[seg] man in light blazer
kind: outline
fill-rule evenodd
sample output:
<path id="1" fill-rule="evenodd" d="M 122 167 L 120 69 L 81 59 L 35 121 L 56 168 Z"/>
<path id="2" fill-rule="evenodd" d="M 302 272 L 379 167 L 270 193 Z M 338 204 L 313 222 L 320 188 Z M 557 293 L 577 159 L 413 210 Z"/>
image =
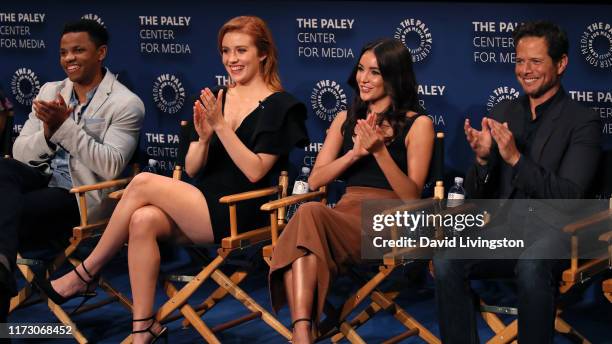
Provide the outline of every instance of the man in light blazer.
<path id="1" fill-rule="evenodd" d="M 466 177 L 466 196 L 474 199 L 527 200 L 522 202 L 506 202 L 502 212 L 507 215 L 512 230 L 529 244 L 512 259 L 451 259 L 442 252 L 434 257 L 437 299 L 441 338 L 444 343 L 478 343 L 475 304 L 469 282 L 470 277 L 511 277 L 516 281 L 518 297 L 518 343 L 552 343 L 559 281 L 563 270 L 569 263 L 564 252 L 570 248 L 569 238 L 557 225 L 561 213 L 542 207 L 527 207 L 522 205 L 544 203 L 530 200 L 575 199 L 585 198 L 597 170 L 601 149 L 601 121 L 596 113 L 571 99 L 561 85 L 561 78 L 568 65 L 568 39 L 564 31 L 552 22 L 524 22 L 514 33 L 516 53 L 515 75 L 525 94 L 515 100 L 500 103 L 492 111 L 491 116 L 483 118 L 481 130 L 474 129 L 467 120 L 464 127 L 467 139 L 474 152 L 476 161 Z"/>
<path id="2" fill-rule="evenodd" d="M 65 80 L 45 83 L 33 103 L 31 113 L 13 147 L 13 159 L 0 159 L 0 323 L 5 321 L 9 296 L 15 293 L 15 282 L 11 272 L 14 268 L 19 241 L 56 236 L 60 232 L 79 224 L 79 207 L 77 198 L 69 193 L 70 188 L 116 178 L 124 169 L 136 149 L 140 130 L 144 117 L 144 106 L 141 100 L 118 81 L 116 76 L 103 66 L 107 51 L 108 34 L 105 28 L 95 21 L 82 19 L 65 25 L 60 42 L 60 64 L 68 76 Z M 105 194 L 101 191 L 87 193 L 88 213 L 94 219 L 107 214 L 110 209 L 103 201 Z"/>

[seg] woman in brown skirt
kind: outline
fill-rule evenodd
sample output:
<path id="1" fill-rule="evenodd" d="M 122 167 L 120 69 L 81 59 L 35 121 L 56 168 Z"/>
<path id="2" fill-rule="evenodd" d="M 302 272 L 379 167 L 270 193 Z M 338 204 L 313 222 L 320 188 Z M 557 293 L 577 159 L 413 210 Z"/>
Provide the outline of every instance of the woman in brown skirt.
<path id="1" fill-rule="evenodd" d="M 417 96 L 417 85 L 412 67 L 412 57 L 403 44 L 396 39 L 382 39 L 368 44 L 362 49 L 358 64 L 354 67 L 348 82 L 357 95 L 348 111 L 340 112 L 332 123 L 309 179 L 310 188 L 315 189 L 340 177 L 346 181 L 347 191 L 333 210 L 318 202 L 304 203 L 285 228 L 274 251 L 270 274 L 270 287 L 273 307 L 277 311 L 287 300 L 291 312 L 293 332 L 293 343 L 310 343 L 312 320 L 321 314 L 331 279 L 348 264 L 358 263 L 360 259 L 361 205 L 362 200 L 389 199 L 419 199 L 426 179 L 433 148 L 434 133 L 432 121 L 426 116 L 422 115 Z"/>

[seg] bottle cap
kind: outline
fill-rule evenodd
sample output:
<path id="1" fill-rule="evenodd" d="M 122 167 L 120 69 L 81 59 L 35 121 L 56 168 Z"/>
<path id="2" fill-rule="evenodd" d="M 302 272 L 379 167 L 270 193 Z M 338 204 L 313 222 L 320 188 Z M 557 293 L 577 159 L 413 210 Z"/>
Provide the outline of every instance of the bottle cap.
<path id="1" fill-rule="evenodd" d="M 461 177 L 455 177 L 454 182 L 457 184 L 462 184 L 463 182 L 463 178 Z"/>

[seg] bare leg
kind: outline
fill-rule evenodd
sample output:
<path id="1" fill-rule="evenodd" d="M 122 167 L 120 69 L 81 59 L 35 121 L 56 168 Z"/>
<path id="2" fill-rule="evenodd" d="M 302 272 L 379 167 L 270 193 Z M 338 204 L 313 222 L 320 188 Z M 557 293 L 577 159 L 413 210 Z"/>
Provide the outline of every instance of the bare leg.
<path id="1" fill-rule="evenodd" d="M 154 206 L 145 206 L 135 211 L 132 216 L 129 228 L 128 259 L 130 282 L 132 291 L 134 307 L 133 314 L 133 319 L 142 319 L 150 317 L 153 313 L 153 304 L 155 296 L 155 289 L 159 271 L 160 259 L 158 240 L 164 240 L 171 236 L 173 232 L 178 230 L 173 220 L 160 209 Z M 148 342 L 152 339 L 152 335 L 148 333 L 137 333 L 132 337 L 135 344 Z M 151 323 L 152 321 L 141 321 L 133 323 L 133 330 L 145 330 Z M 154 333 L 159 333 L 160 327 L 159 323 L 154 323 L 151 329 Z"/>
<path id="2" fill-rule="evenodd" d="M 294 313 L 295 311 L 295 307 L 293 291 L 293 270 L 290 266 L 284 273 L 283 275 L 286 295 L 289 308 L 291 313 L 291 317 L 292 319 L 296 319 L 296 317 Z"/>
<path id="3" fill-rule="evenodd" d="M 308 254 L 295 260 L 292 265 L 293 295 L 292 295 L 294 306 L 291 312 L 293 321 L 304 318 L 313 319 L 314 295 L 317 285 L 317 260 L 316 256 L 312 254 Z M 312 343 L 313 339 L 311 336 L 311 323 L 304 321 L 296 322 L 293 331 L 293 343 Z"/>
<path id="4" fill-rule="evenodd" d="M 162 210 L 176 223 L 185 237 L 194 242 L 202 243 L 214 241 L 207 204 L 201 192 L 192 185 L 169 178 L 147 173 L 141 173 L 132 180 L 113 214 L 105 231 L 96 247 L 83 263 L 92 275 L 97 274 L 100 270 L 121 248 L 128 239 L 130 222 L 135 211 L 147 205 L 153 205 Z M 59 293 L 64 296 L 72 295 L 84 289 L 85 285 L 73 271 L 52 282 L 53 288 Z M 81 265 L 78 269 L 82 276 L 86 276 Z"/>

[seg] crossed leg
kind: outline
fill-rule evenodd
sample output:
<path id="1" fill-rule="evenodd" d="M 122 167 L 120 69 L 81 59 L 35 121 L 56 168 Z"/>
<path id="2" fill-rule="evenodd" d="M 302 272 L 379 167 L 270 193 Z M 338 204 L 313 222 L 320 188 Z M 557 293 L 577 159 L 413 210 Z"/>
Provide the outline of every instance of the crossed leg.
<path id="1" fill-rule="evenodd" d="M 200 190 L 189 184 L 169 178 L 147 173 L 141 173 L 132 180 L 113 214 L 105 231 L 96 247 L 83 263 L 91 275 L 96 275 L 101 269 L 119 250 L 127 241 L 128 245 L 128 261 L 134 306 L 134 319 L 148 318 L 153 312 L 154 296 L 160 261 L 158 241 L 172 239 L 179 242 L 208 243 L 214 240 L 207 202 Z M 63 296 L 68 296 L 84 290 L 86 286 L 78 277 L 75 272 L 71 272 L 52 282 L 53 288 Z M 146 328 L 150 323 L 134 322 L 134 330 Z M 147 340 L 148 333 L 134 336 L 134 341 Z M 82 265 L 77 268 L 81 276 L 87 276 Z M 154 331 L 160 326 L 155 324 Z"/>

